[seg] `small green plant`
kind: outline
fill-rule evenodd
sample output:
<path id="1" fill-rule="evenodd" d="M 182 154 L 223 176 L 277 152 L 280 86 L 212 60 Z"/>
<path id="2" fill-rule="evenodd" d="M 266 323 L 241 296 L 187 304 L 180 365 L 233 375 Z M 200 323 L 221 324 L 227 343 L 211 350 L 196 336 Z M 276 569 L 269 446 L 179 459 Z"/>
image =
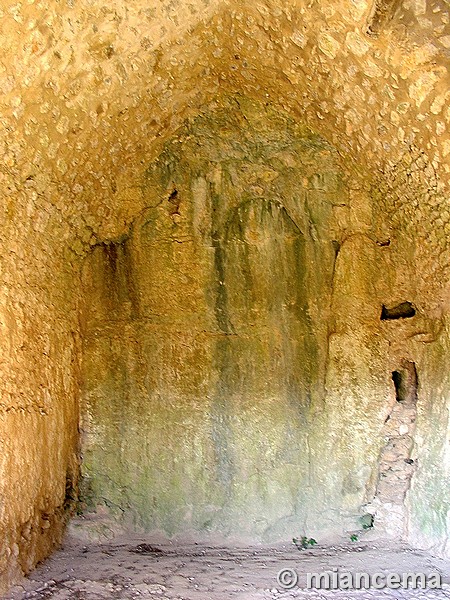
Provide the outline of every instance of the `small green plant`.
<path id="1" fill-rule="evenodd" d="M 359 538 L 358 539 L 358 535 L 354 534 L 351 534 L 350 536 L 350 540 L 353 542 L 357 542 Z"/>
<path id="2" fill-rule="evenodd" d="M 366 513 L 360 517 L 360 521 L 363 529 L 367 530 L 373 528 L 374 522 L 374 517 L 371 513 Z"/>
<path id="3" fill-rule="evenodd" d="M 303 550 L 314 547 L 316 544 L 317 546 L 317 541 L 313 538 L 309 538 L 306 536 L 302 536 L 298 538 L 293 538 L 293 542 L 299 550 Z"/>

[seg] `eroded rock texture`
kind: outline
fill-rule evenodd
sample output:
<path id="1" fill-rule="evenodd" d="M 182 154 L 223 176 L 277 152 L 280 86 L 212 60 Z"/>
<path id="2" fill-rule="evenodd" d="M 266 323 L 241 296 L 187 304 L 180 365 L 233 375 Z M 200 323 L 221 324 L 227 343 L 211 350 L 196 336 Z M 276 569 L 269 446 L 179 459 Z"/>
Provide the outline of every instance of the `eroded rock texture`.
<path id="1" fill-rule="evenodd" d="M 183 128 L 146 172 L 143 185 L 149 207 L 138 216 L 124 240 L 95 247 L 85 266 L 86 328 L 82 380 L 86 383 L 83 428 L 86 432 L 84 459 L 86 493 L 113 506 L 130 508 L 139 524 L 178 532 L 184 529 L 210 530 L 257 535 L 286 534 L 306 518 L 306 506 L 312 502 L 310 431 L 314 411 L 323 398 L 329 307 L 336 251 L 334 206 L 345 203 L 347 194 L 337 153 L 323 140 L 270 109 L 235 98 Z"/>
<path id="2" fill-rule="evenodd" d="M 449 552 L 449 232 L 449 9 L 445 1 L 238 2 L 14 2 L 6 0 L 0 9 L 1 59 L 1 181 L 0 538 L 1 587 L 28 571 L 57 544 L 78 494 L 81 456 L 83 501 L 108 503 L 114 513 L 145 527 L 209 529 L 273 538 L 301 530 L 335 532 L 350 527 L 364 511 L 375 511 L 375 527 L 441 553 Z M 418 381 L 414 409 L 399 413 L 392 373 L 414 363 Z M 383 306 L 392 308 L 409 302 L 416 312 L 409 318 L 381 319 Z M 397 435 L 408 442 L 394 457 L 387 451 Z M 405 433 L 390 430 L 389 416 Z"/>

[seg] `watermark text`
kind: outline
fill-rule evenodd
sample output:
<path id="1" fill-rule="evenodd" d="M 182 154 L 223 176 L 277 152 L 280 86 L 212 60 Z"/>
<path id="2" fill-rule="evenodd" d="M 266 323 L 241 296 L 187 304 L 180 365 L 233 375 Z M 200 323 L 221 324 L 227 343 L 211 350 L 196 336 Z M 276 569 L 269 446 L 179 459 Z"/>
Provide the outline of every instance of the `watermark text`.
<path id="1" fill-rule="evenodd" d="M 332 571 L 308 573 L 306 575 L 306 589 L 336 590 L 341 589 L 347 590 L 376 589 L 442 589 L 442 575 L 436 572 L 427 573 L 391 573 L 379 572 L 373 573 L 345 572 L 333 567 Z M 292 589 L 299 585 L 299 575 L 295 569 L 286 568 L 279 571 L 277 578 L 278 585 L 283 589 Z"/>

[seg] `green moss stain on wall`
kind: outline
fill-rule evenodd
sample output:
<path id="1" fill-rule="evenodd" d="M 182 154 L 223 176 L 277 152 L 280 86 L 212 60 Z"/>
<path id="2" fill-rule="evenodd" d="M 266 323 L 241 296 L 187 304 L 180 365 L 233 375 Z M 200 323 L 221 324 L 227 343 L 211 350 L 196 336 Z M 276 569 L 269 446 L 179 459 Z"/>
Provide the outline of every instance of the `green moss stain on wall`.
<path id="1" fill-rule="evenodd" d="M 421 547 L 430 548 L 445 555 L 449 554 L 450 512 L 450 501 L 449 497 L 450 481 L 449 473 L 450 459 L 450 413 L 447 399 L 450 387 L 449 352 L 449 317 L 443 317 L 433 326 L 432 336 L 428 335 L 428 339 L 432 342 L 419 349 L 418 371 L 419 375 L 417 433 L 413 457 L 417 465 L 417 470 L 406 502 L 410 512 L 410 537 Z"/>
<path id="2" fill-rule="evenodd" d="M 174 533 L 189 529 L 272 539 L 328 524 L 329 514 L 321 521 L 320 512 L 342 510 L 342 494 L 334 497 L 328 490 L 349 476 L 345 466 L 346 449 L 336 444 L 337 457 L 327 441 L 330 410 L 327 414 L 326 370 L 328 361 L 328 340 L 336 321 L 331 316 L 336 256 L 342 236 L 334 210 L 349 203 L 346 179 L 339 157 L 327 142 L 273 109 L 236 97 L 185 124 L 148 168 L 142 182 L 149 206 L 136 218 L 126 239 L 97 246 L 86 262 L 83 277 L 85 291 L 83 383 L 83 483 L 89 505 L 105 504 L 134 525 Z M 370 457 L 368 467 L 360 473 L 350 502 L 344 500 L 344 513 L 355 516 L 365 496 L 365 487 L 373 469 L 378 441 L 365 441 Z M 324 475 L 323 463 L 333 459 L 345 465 L 338 474 Z M 345 416 L 346 406 L 335 404 Z"/>

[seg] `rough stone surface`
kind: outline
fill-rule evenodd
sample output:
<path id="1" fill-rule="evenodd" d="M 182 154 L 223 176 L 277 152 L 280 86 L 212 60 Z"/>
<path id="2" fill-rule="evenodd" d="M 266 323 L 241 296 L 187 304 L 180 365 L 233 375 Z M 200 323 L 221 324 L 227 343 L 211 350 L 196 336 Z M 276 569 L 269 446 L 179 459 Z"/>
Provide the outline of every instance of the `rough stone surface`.
<path id="1" fill-rule="evenodd" d="M 382 597 L 388 599 L 450 599 L 449 562 L 395 543 L 388 546 L 365 539 L 353 543 L 348 540 L 333 546 L 321 546 L 300 552 L 293 544 L 261 545 L 253 546 L 216 542 L 194 543 L 181 539 L 169 540 L 127 534 L 111 540 L 104 539 L 95 542 L 86 538 L 70 537 L 65 541 L 63 549 L 32 574 L 29 580 L 11 590 L 4 600 L 30 600 L 84 598 L 99 600 L 119 599 L 208 600 L 267 600 L 295 598 L 305 599 L 372 600 Z M 306 589 L 308 573 L 333 572 L 334 568 L 340 573 L 362 573 L 387 575 L 409 573 L 440 574 L 442 587 L 438 589 L 363 589 L 359 590 L 337 589 Z M 298 575 L 298 585 L 290 590 L 284 590 L 277 581 L 277 572 L 287 568 L 294 569 Z M 82 525 L 82 530 L 94 534 L 95 525 Z"/>
<path id="2" fill-rule="evenodd" d="M 124 332 L 118 345 L 98 350 L 119 357 L 112 405 L 91 416 L 86 449 L 92 458 L 117 403 L 127 379 L 140 386 L 130 398 L 128 427 L 131 433 L 139 419 L 138 402 L 145 396 L 170 413 L 163 396 L 198 398 L 221 381 L 234 411 L 224 416 L 216 386 L 215 424 L 234 433 L 241 468 L 239 489 L 225 500 L 245 512 L 247 499 L 260 497 L 264 486 L 273 486 L 271 452 L 278 452 L 290 417 L 281 408 L 298 391 L 300 419 L 317 428 L 314 436 L 304 423 L 277 459 L 292 451 L 296 474 L 282 474 L 283 486 L 293 484 L 289 503 L 278 486 L 267 490 L 268 506 L 302 516 L 306 498 L 296 503 L 307 454 L 297 446 L 312 438 L 309 497 L 319 501 L 320 528 L 354 515 L 367 502 L 386 523 L 397 504 L 376 500 L 380 460 L 386 448 L 384 423 L 396 402 L 391 374 L 406 361 L 416 364 L 418 380 L 415 429 L 408 457 L 416 463 L 397 523 L 411 542 L 449 554 L 449 315 L 450 215 L 449 9 L 445 0 L 392 2 L 344 1 L 172 2 L 4 1 L 0 9 L 1 168 L 0 363 L 0 587 L 34 567 L 57 544 L 78 492 L 79 450 L 78 421 L 81 388 L 86 402 L 94 403 L 93 386 L 98 377 L 97 407 L 101 408 L 111 372 L 103 362 L 80 378 L 92 358 L 94 322 L 79 322 L 87 284 L 81 280 L 84 257 L 101 280 L 107 273 L 104 257 L 123 268 L 124 248 L 144 251 L 153 264 L 138 264 L 140 284 L 147 290 L 153 272 L 162 283 L 142 298 L 141 315 L 148 316 L 161 301 L 174 321 L 132 332 L 136 301 L 119 295 L 129 289 L 117 289 L 110 305 L 121 307 Z M 204 181 L 218 187 L 219 219 L 234 205 L 236 211 L 224 264 L 229 290 L 217 291 L 217 259 L 226 231 L 222 222 L 208 232 L 211 207 L 187 217 L 187 207 L 209 197 Z M 231 269 L 242 264 L 246 248 L 253 250 L 251 276 L 261 279 L 263 245 L 257 239 L 268 230 L 271 260 L 279 262 L 279 278 L 270 272 L 255 297 L 242 291 L 245 279 Z M 248 419 L 236 404 L 243 382 L 224 365 L 231 353 L 233 367 L 248 375 L 253 394 L 242 399 L 251 416 L 247 439 L 238 436 Z M 411 301 L 418 310 L 412 320 L 380 321 L 381 307 Z M 249 161 L 239 153 L 238 132 L 253 101 L 262 118 L 248 130 Z M 205 164 L 216 163 L 251 200 L 247 211 L 237 208 L 243 197 L 228 193 L 219 173 L 211 173 Z M 301 299 L 293 295 L 294 257 L 302 245 L 305 288 Z M 163 511 L 180 524 L 186 517 L 183 495 L 174 505 L 172 482 Z M 318 179 L 304 184 L 302 171 L 308 138 L 317 154 L 311 163 Z M 236 344 L 223 303 L 229 293 L 233 319 L 249 344 Z M 342 180 L 342 189 L 331 192 L 336 182 L 324 175 L 324 148 Z M 189 131 L 203 139 L 219 156 L 204 156 L 186 136 Z M 255 472 L 256 450 L 264 454 L 264 472 L 242 488 L 244 475 Z M 158 350 L 161 380 L 141 377 Z M 278 128 L 265 103 L 291 128 L 279 138 L 269 134 Z M 283 139 L 301 150 L 272 162 Z M 267 305 L 273 292 L 273 316 L 286 335 L 275 339 Z M 230 128 L 213 129 L 213 112 L 230 115 Z M 250 357 L 258 370 L 274 368 L 268 389 L 262 389 L 261 373 L 251 370 Z M 109 312 L 110 306 L 92 283 L 93 306 Z M 180 415 L 189 420 L 188 404 L 172 409 L 170 417 L 181 428 Z M 120 352 L 125 340 L 146 351 L 140 356 Z M 163 161 L 170 155 L 184 159 L 163 173 Z M 180 206 L 171 184 L 174 176 L 183 184 Z M 196 231 L 199 239 L 176 241 L 171 226 L 188 237 Z M 203 359 L 212 366 L 205 381 L 197 367 Z M 146 218 L 154 219 L 155 231 L 141 232 Z M 264 426 L 270 434 L 267 447 L 258 443 Z M 167 455 L 173 460 L 182 447 L 180 438 Z M 293 369 L 299 356 L 309 356 L 300 370 Z M 171 346 L 178 327 L 186 339 Z M 115 338 L 111 327 L 98 341 Z M 215 351 L 221 338 L 229 348 Z M 233 109 L 230 98 L 243 99 Z M 87 360 L 80 364 L 84 344 Z M 257 349 L 264 360 L 253 360 Z M 175 425 L 167 440 L 176 438 Z M 311 299 L 320 290 L 315 308 Z"/>
<path id="3" fill-rule="evenodd" d="M 86 302 L 82 378 L 84 386 L 82 415 L 84 492 L 91 504 L 101 501 L 124 512 L 127 518 L 135 510 L 137 524 L 178 533 L 184 529 L 215 530 L 269 537 L 287 535 L 300 524 L 311 527 L 318 514 L 306 515 L 321 495 L 319 485 L 312 474 L 321 458 L 313 449 L 320 424 L 315 422 L 323 403 L 329 305 L 339 232 L 335 222 L 335 206 L 347 204 L 347 193 L 337 153 L 323 140 L 267 108 L 235 97 L 226 107 L 214 110 L 180 131 L 144 176 L 144 195 L 148 206 L 133 223 L 129 234 L 119 242 L 96 246 L 86 264 L 83 276 Z"/>

